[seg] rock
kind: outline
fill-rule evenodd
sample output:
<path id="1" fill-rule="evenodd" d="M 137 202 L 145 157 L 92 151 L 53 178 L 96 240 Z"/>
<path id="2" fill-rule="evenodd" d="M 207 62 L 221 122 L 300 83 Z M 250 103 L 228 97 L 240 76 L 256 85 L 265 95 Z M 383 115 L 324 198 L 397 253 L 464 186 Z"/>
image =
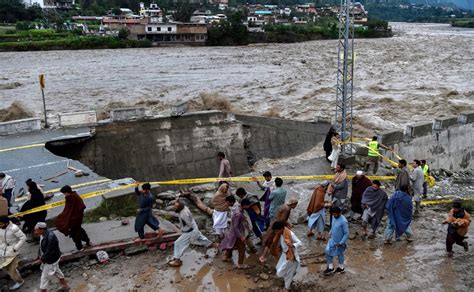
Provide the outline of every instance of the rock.
<path id="1" fill-rule="evenodd" d="M 140 284 L 136 284 L 135 287 L 136 288 L 140 288 L 142 286 Z"/>
<path id="2" fill-rule="evenodd" d="M 306 64 L 306 62 L 308 61 L 304 60 L 299 61 L 304 64 Z"/>
<path id="3" fill-rule="evenodd" d="M 109 215 L 110 220 L 116 220 L 114 219 L 118 218 L 118 215 L 114 214 L 110 214 L 112 215 Z"/>
<path id="4" fill-rule="evenodd" d="M 93 259 L 94 260 L 89 260 L 88 265 L 91 266 L 97 264 L 97 260 Z"/>
<path id="5" fill-rule="evenodd" d="M 100 222 L 104 222 L 108 220 L 108 218 L 106 217 L 100 217 L 99 220 Z"/>
<path id="6" fill-rule="evenodd" d="M 263 280 L 268 280 L 269 279 L 269 275 L 268 275 L 265 273 L 260 273 L 259 277 Z"/>
<path id="7" fill-rule="evenodd" d="M 83 278 L 87 279 L 88 278 L 88 274 L 86 273 L 84 273 L 82 274 Z"/>
<path id="8" fill-rule="evenodd" d="M 164 201 L 160 199 L 157 199 L 155 200 L 156 204 L 162 206 L 160 205 L 164 205 Z"/>
<path id="9" fill-rule="evenodd" d="M 165 251 L 167 248 L 167 244 L 168 243 L 164 242 L 160 244 L 159 249 L 163 251 Z"/>
<path id="10" fill-rule="evenodd" d="M 80 170 L 79 170 L 74 173 L 75 177 L 80 177 L 84 176 L 84 173 Z"/>
<path id="11" fill-rule="evenodd" d="M 124 226 L 129 224 L 129 220 L 128 219 L 124 219 L 122 220 L 121 221 L 121 225 Z"/>
<path id="12" fill-rule="evenodd" d="M 349 233 L 349 238 L 350 240 L 354 240 L 355 239 L 357 235 L 355 233 L 351 233 L 350 235 Z"/>

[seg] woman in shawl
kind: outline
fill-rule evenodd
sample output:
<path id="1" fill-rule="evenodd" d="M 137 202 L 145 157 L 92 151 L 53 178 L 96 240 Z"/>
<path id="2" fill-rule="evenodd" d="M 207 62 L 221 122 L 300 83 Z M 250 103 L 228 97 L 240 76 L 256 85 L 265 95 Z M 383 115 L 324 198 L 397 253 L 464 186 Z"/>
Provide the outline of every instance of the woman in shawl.
<path id="1" fill-rule="evenodd" d="M 84 211 L 86 207 L 82 199 L 77 192 L 72 190 L 72 188 L 68 185 L 66 185 L 61 188 L 60 192 L 64 194 L 65 198 L 65 206 L 62 212 L 58 216 L 56 220 L 56 224 L 57 230 L 67 236 L 70 236 L 74 242 L 78 251 L 83 250 L 82 242 L 85 242 L 87 246 L 91 246 L 90 240 L 86 232 L 82 227 L 82 223 L 84 215 Z"/>
<path id="2" fill-rule="evenodd" d="M 229 190 L 229 185 L 226 183 L 222 183 L 219 187 L 213 198 L 214 211 L 213 212 L 213 227 L 217 235 L 223 236 L 224 232 L 228 225 L 228 219 L 227 221 L 228 215 L 229 207 L 226 201 L 226 197 L 230 195 Z"/>
<path id="3" fill-rule="evenodd" d="M 332 160 L 331 167 L 333 170 L 337 167 L 339 155 L 341 151 L 341 136 L 337 133 L 335 133 L 333 137 L 331 139 L 332 150 L 331 154 L 328 158 L 331 162 Z"/>
<path id="4" fill-rule="evenodd" d="M 326 136 L 323 146 L 323 148 L 326 154 L 326 157 L 327 161 L 332 162 L 329 160 L 329 156 L 331 155 L 332 150 L 333 150 L 331 141 L 333 137 L 336 132 L 334 128 L 334 127 L 331 126 Z"/>
<path id="5" fill-rule="evenodd" d="M 24 212 L 45 205 L 45 200 L 43 194 L 34 181 L 30 180 L 26 182 L 30 196 L 28 200 L 24 203 L 19 212 Z M 39 222 L 45 222 L 47 214 L 47 210 L 42 211 L 24 215 L 22 218 L 25 222 L 22 229 L 26 235 L 31 236 L 35 226 Z"/>
<path id="6" fill-rule="evenodd" d="M 314 235 L 313 229 L 316 229 L 318 233 L 317 237 L 318 241 L 323 239 L 323 235 L 325 223 L 325 215 L 326 217 L 325 209 L 325 205 L 324 200 L 326 191 L 329 183 L 325 182 L 317 187 L 314 190 L 307 209 L 308 219 L 308 230 L 307 234 L 309 238 Z"/>

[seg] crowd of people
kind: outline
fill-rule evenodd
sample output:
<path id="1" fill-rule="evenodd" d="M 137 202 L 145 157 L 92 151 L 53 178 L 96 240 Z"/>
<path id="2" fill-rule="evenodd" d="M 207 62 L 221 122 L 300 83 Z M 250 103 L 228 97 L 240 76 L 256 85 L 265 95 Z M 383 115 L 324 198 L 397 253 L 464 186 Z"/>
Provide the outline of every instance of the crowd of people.
<path id="1" fill-rule="evenodd" d="M 383 236 L 386 244 L 390 244 L 393 240 L 400 241 L 403 236 L 408 242 L 413 241 L 414 235 L 411 224 L 414 215 L 419 214 L 421 199 L 427 195 L 426 177 L 430 174 L 426 161 L 413 160 L 411 171 L 404 159 L 399 160 L 394 192 L 390 197 L 379 180 L 371 180 L 365 174 L 373 165 L 373 173 L 377 173 L 380 147 L 375 136 L 369 144 L 369 158 L 365 170 L 358 170 L 350 182 L 344 165 L 338 162 L 340 147 L 340 137 L 334 132 L 329 132 L 329 144 L 324 144 L 326 155 L 335 173 L 333 179 L 317 184 L 306 207 L 308 227 L 306 235 L 321 241 L 327 241 L 325 251 L 327 264 L 324 275 L 345 273 L 345 252 L 348 247 L 349 233 L 349 222 L 360 222 L 363 238 L 375 239 L 384 215 L 388 216 Z M 178 198 L 174 203 L 181 231 L 180 237 L 175 241 L 173 256 L 168 265 L 175 267 L 181 266 L 185 250 L 191 245 L 218 248 L 222 253 L 222 261 L 232 262 L 232 253 L 237 250 L 238 257 L 235 266 L 239 269 L 247 269 L 245 253 L 258 253 L 257 245 L 261 246 L 258 259 L 263 265 L 270 255 L 278 259 L 275 269 L 277 276 L 283 278 L 285 289 L 289 290 L 294 277 L 301 266 L 299 253 L 303 245 L 289 220 L 291 213 L 298 205 L 298 199 L 290 195 L 280 177 L 274 179 L 270 171 L 263 172 L 263 181 L 253 178 L 260 190 L 260 194 L 252 194 L 241 187 L 234 189 L 226 179 L 232 176 L 231 164 L 220 151 L 218 157 L 220 161 L 218 188 L 212 200 L 212 226 L 218 242 L 214 242 L 202 234 L 192 214 L 182 198 Z M 46 291 L 52 278 L 57 278 L 64 289 L 69 287 L 59 267 L 61 253 L 57 237 L 46 225 L 47 209 L 21 216 L 11 216 L 10 209 L 15 180 L 10 176 L 0 172 L 0 256 L 3 260 L 1 266 L 10 276 L 13 282 L 12 290 L 18 289 L 24 283 L 18 271 L 18 254 L 27 240 L 39 242 L 39 261 L 42 267 L 40 291 Z M 78 193 L 67 185 L 59 190 L 65 197 L 65 207 L 55 221 L 56 230 L 71 238 L 79 252 L 91 244 L 88 234 L 82 227 L 85 205 Z M 161 237 L 164 233 L 152 211 L 154 201 L 149 182 L 135 188 L 138 199 L 138 208 L 134 227 L 138 235 L 137 242 L 144 240 L 146 224 Z M 454 243 L 468 250 L 466 236 L 471 219 L 469 213 L 462 208 L 462 203 L 456 200 L 444 223 L 448 224 L 446 243 L 447 254 L 452 257 Z M 21 208 L 21 212 L 44 206 L 46 197 L 42 189 L 30 178 L 26 183 L 28 191 L 28 199 Z M 349 196 L 349 184 L 353 192 Z M 337 256 L 337 268 L 333 263 Z M 325 230 L 329 224 L 329 233 Z"/>

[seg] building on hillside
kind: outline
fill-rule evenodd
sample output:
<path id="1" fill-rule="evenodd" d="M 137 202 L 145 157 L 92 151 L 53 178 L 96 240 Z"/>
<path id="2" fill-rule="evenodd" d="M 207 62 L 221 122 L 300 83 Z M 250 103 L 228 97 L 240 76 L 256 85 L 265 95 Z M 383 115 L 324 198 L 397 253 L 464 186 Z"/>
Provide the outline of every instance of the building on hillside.
<path id="1" fill-rule="evenodd" d="M 137 39 L 147 39 L 158 45 L 163 44 L 177 44 L 200 45 L 204 45 L 207 40 L 207 25 L 199 23 L 179 23 L 149 23 L 145 24 L 143 34 L 136 34 Z"/>
<path id="2" fill-rule="evenodd" d="M 368 19 L 368 13 L 365 9 L 363 5 L 359 2 L 355 2 L 351 10 L 351 14 L 353 15 L 354 19 L 354 23 L 358 24 L 362 24 L 367 23 Z"/>
<path id="3" fill-rule="evenodd" d="M 317 12 L 316 7 L 314 3 L 306 3 L 308 4 L 304 4 L 296 5 L 295 10 L 300 13 L 313 14 L 317 14 Z"/>
<path id="4" fill-rule="evenodd" d="M 140 2 L 139 6 L 140 8 L 139 13 L 140 17 L 149 17 L 151 22 L 163 22 L 163 12 L 160 7 L 156 4 L 155 3 L 151 3 L 148 8 L 146 8 L 144 3 Z"/>
<path id="5" fill-rule="evenodd" d="M 74 8 L 75 2 L 75 0 L 23 0 L 24 6 L 29 7 L 33 5 L 37 5 L 42 8 L 45 9 L 70 9 Z"/>

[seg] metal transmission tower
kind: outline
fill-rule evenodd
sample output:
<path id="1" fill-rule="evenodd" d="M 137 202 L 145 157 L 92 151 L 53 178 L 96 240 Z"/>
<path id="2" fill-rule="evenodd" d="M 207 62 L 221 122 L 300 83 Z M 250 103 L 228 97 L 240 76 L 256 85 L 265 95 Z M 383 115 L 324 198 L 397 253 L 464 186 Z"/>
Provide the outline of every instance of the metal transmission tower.
<path id="1" fill-rule="evenodd" d="M 351 16 L 352 4 L 352 0 L 341 0 L 339 16 L 339 30 L 338 53 L 337 89 L 336 104 L 335 122 L 341 134 L 342 141 L 352 140 L 352 119 L 353 109 L 352 105 L 353 95 L 353 79 L 354 41 L 354 30 L 353 19 Z M 342 144 L 342 154 L 350 154 L 352 148 L 350 144 Z"/>

